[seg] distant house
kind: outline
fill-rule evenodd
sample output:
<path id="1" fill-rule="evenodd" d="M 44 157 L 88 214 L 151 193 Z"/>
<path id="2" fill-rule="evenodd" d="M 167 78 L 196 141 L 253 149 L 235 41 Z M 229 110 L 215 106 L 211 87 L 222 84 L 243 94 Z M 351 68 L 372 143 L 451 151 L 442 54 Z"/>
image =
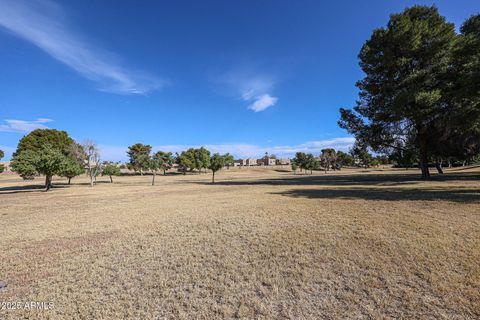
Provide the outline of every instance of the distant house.
<path id="1" fill-rule="evenodd" d="M 257 160 L 253 158 L 247 158 L 243 159 L 235 160 L 234 165 L 235 166 L 256 166 L 257 164 Z"/>
<path id="2" fill-rule="evenodd" d="M 282 158 L 284 159 L 277 159 L 277 164 L 280 165 L 289 165 L 291 164 L 291 160 L 287 158 Z"/>
<path id="3" fill-rule="evenodd" d="M 276 160 L 275 158 L 265 157 L 264 158 L 258 159 L 257 160 L 257 165 L 266 166 L 272 166 L 276 165 Z"/>

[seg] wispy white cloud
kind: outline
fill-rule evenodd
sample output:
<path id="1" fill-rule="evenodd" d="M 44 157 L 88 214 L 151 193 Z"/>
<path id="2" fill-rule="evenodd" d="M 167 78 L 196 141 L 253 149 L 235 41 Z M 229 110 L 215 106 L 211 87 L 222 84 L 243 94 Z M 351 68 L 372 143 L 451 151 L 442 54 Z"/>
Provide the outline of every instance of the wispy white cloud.
<path id="1" fill-rule="evenodd" d="M 61 7 L 55 3 L 47 0 L 0 0 L 0 25 L 7 29 L 16 35 L 32 43 L 59 61 L 63 63 L 85 77 L 98 83 L 99 90 L 119 94 L 144 94 L 157 89 L 165 85 L 165 81 L 127 69 L 116 62 L 112 54 L 94 47 L 71 27 L 65 14 Z"/>
<path id="2" fill-rule="evenodd" d="M 217 82 L 227 86 L 232 93 L 242 100 L 249 103 L 247 108 L 256 112 L 263 111 L 277 103 L 278 97 L 273 96 L 272 94 L 276 80 L 274 76 L 261 74 L 249 68 L 242 68 L 240 69 L 236 69 L 229 72 L 218 77 Z"/>
<path id="3" fill-rule="evenodd" d="M 45 118 L 39 118 L 33 121 L 19 120 L 4 120 L 6 124 L 0 124 L 0 132 L 8 132 L 27 133 L 36 129 L 44 129 L 49 128 L 44 124 L 53 121 L 53 120 Z"/>
<path id="4" fill-rule="evenodd" d="M 269 94 L 263 94 L 263 95 L 253 98 L 254 102 L 247 107 L 255 112 L 259 112 L 264 110 L 271 106 L 275 105 L 278 100 L 278 98 L 270 96 Z"/>
<path id="5" fill-rule="evenodd" d="M 203 146 L 214 153 L 232 153 L 236 158 L 255 157 L 261 157 L 267 152 L 270 154 L 274 154 L 279 157 L 293 157 L 296 152 L 301 152 L 310 153 L 317 155 L 325 148 L 334 148 L 337 150 L 347 151 L 353 144 L 355 140 L 353 137 L 341 137 L 329 139 L 311 141 L 300 144 L 294 145 L 265 146 L 261 146 L 253 144 L 238 143 L 214 144 L 207 144 Z M 117 161 L 127 161 L 126 151 L 128 146 L 118 146 L 100 145 L 100 150 L 102 154 L 102 158 L 106 160 Z M 203 145 L 160 145 L 152 147 L 154 151 L 160 150 L 174 153 L 183 151 L 189 148 L 197 148 Z"/>

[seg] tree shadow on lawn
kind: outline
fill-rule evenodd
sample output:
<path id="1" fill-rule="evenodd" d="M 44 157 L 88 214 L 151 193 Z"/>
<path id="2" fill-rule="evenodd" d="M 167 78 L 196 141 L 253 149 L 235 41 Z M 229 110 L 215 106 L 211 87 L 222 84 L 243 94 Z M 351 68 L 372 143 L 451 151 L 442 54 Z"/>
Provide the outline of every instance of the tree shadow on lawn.
<path id="1" fill-rule="evenodd" d="M 40 184 L 38 185 L 14 186 L 8 187 L 0 187 L 0 195 L 5 194 L 25 193 L 30 192 L 44 192 L 45 190 L 45 186 Z M 51 190 L 54 189 L 66 188 L 69 185 L 65 184 L 66 185 L 60 184 L 54 184 L 51 186 Z"/>
<path id="2" fill-rule="evenodd" d="M 291 185 L 306 186 L 310 185 L 323 186 L 346 186 L 350 185 L 355 186 L 370 186 L 374 185 L 383 186 L 392 186 L 410 184 L 415 184 L 423 182 L 420 178 L 420 174 L 397 174 L 330 174 L 326 174 L 310 176 L 306 175 L 292 175 L 287 177 L 249 180 L 226 180 L 222 181 L 220 177 L 215 185 L 237 186 L 246 185 Z M 447 173 L 442 175 L 438 174 L 432 175 L 432 179 L 427 182 L 469 181 L 480 181 L 480 175 L 471 173 Z M 204 184 L 210 184 L 209 182 L 203 181 L 194 181 L 191 183 Z"/>
<path id="3" fill-rule="evenodd" d="M 480 188 L 476 189 L 468 188 L 457 188 L 445 187 L 444 189 L 426 188 L 349 188 L 327 189 L 295 189 L 283 192 L 275 192 L 270 194 L 288 196 L 298 198 L 321 199 L 357 199 L 372 200 L 395 201 L 448 201 L 462 203 L 480 203 Z"/>

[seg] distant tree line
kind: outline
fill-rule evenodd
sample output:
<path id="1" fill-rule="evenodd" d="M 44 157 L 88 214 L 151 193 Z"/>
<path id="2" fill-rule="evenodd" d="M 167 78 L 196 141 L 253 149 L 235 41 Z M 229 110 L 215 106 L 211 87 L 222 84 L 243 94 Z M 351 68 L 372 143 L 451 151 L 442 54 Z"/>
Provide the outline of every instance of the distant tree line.
<path id="1" fill-rule="evenodd" d="M 66 132 L 53 129 L 37 129 L 24 136 L 19 142 L 17 148 L 12 157 L 11 164 L 12 170 L 16 172 L 25 180 L 30 180 L 40 175 L 45 176 L 45 191 L 51 190 L 53 176 L 67 177 L 69 185 L 72 178 L 84 174 L 88 175 L 92 188 L 96 183 L 98 175 L 109 177 L 111 183 L 113 183 L 113 177 L 122 174 L 118 164 L 101 160 L 99 149 L 94 141 L 88 140 L 80 144 L 73 140 Z M 157 173 L 162 171 L 165 176 L 167 170 L 171 169 L 175 163 L 181 172 L 207 172 L 208 168 L 212 173 L 212 183 L 215 183 L 215 173 L 224 167 L 233 165 L 233 156 L 229 154 L 221 155 L 217 153 L 211 155 L 207 148 L 192 148 L 175 155 L 169 152 L 158 151 L 152 154 L 152 146 L 138 143 L 128 147 L 127 154 L 129 158 L 127 168 L 142 175 L 148 172 L 153 176 L 150 184 L 154 185 Z M 0 159 L 4 157 L 4 152 L 0 150 Z M 4 171 L 4 166 L 0 165 L 0 172 Z"/>
<path id="2" fill-rule="evenodd" d="M 370 38 L 363 46 L 359 54 L 360 66 L 366 76 L 356 84 L 360 90 L 358 102 L 353 109 L 340 109 L 341 118 L 338 124 L 356 137 L 358 147 L 365 150 L 368 148 L 377 153 L 385 154 L 404 166 L 410 166 L 417 163 L 421 170 L 422 178 L 426 179 L 430 178 L 429 165 L 434 163 L 439 173 L 443 172 L 442 163 L 455 161 L 470 162 L 480 154 L 480 14 L 472 16 L 464 22 L 457 35 L 454 25 L 441 16 L 436 7 L 414 6 L 391 16 L 386 27 L 374 30 Z"/>
<path id="3" fill-rule="evenodd" d="M 203 147 L 199 148 L 190 148 L 174 155 L 170 152 L 158 151 L 152 155 L 152 146 L 138 143 L 128 147 L 127 153 L 129 158 L 128 168 L 143 175 L 144 172 L 150 172 L 153 174 L 152 181 L 152 185 L 154 185 L 157 171 L 163 171 L 164 176 L 167 170 L 171 169 L 174 164 L 178 165 L 178 170 L 185 175 L 187 171 L 200 173 L 204 172 L 206 173 L 209 168 L 212 172 L 212 183 L 214 183 L 215 172 L 226 166 L 228 167 L 234 164 L 234 157 L 228 153 L 223 155 L 216 153 L 211 155 L 210 151 Z"/>
<path id="4" fill-rule="evenodd" d="M 355 143 L 348 153 L 330 148 L 322 149 L 320 153 L 317 157 L 310 153 L 297 152 L 291 163 L 292 170 L 296 173 L 297 169 L 303 171 L 312 173 L 315 170 L 322 170 L 326 173 L 331 170 L 340 170 L 344 167 L 365 167 L 363 168 L 374 167 L 383 164 L 391 164 L 392 160 L 382 155 L 375 156 L 368 152 L 367 148 L 357 143 Z"/>

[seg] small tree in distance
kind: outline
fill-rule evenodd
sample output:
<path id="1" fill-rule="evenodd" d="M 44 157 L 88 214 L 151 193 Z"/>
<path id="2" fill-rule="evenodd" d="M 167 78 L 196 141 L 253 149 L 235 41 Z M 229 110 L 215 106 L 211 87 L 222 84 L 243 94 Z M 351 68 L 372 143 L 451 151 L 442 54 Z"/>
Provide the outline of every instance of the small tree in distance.
<path id="1" fill-rule="evenodd" d="M 326 149 L 322 149 L 321 152 L 320 158 L 323 163 L 323 165 L 325 173 L 330 170 L 331 167 L 335 168 L 336 163 L 337 159 L 337 154 L 334 148 L 327 148 Z"/>
<path id="2" fill-rule="evenodd" d="M 128 147 L 127 153 L 129 157 L 130 161 L 129 163 L 134 171 L 138 172 L 142 175 L 145 170 L 149 170 L 149 166 L 150 154 L 152 147 L 149 145 L 145 145 L 141 143 L 137 143 L 133 145 Z"/>
<path id="3" fill-rule="evenodd" d="M 226 166 L 228 170 L 229 169 L 231 165 L 232 167 L 234 164 L 234 159 L 233 155 L 232 155 L 228 153 L 227 153 L 224 155 L 225 159 L 225 166 Z"/>
<path id="4" fill-rule="evenodd" d="M 217 153 L 214 154 L 214 155 L 210 157 L 209 166 L 208 168 L 212 171 L 212 184 L 216 183 L 215 182 L 215 173 L 220 170 L 225 166 L 225 156 Z"/>
<path id="5" fill-rule="evenodd" d="M 96 182 L 96 178 L 101 172 L 100 152 L 95 142 L 91 140 L 86 140 L 82 145 L 84 151 L 86 156 L 85 164 L 87 173 L 90 179 L 90 186 L 93 187 Z"/>
<path id="6" fill-rule="evenodd" d="M 294 162 L 291 164 L 292 171 L 293 169 L 293 171 L 295 175 L 298 168 L 297 164 Z"/>
<path id="7" fill-rule="evenodd" d="M 161 170 L 163 170 L 163 175 L 166 175 L 166 171 L 172 168 L 174 161 L 175 163 L 175 159 L 173 156 L 171 152 L 167 152 L 159 151 L 155 153 L 155 157 L 156 157 L 162 160 L 162 163 Z"/>
<path id="8" fill-rule="evenodd" d="M 85 169 L 81 166 L 74 160 L 70 158 L 66 157 L 63 162 L 62 160 L 61 166 L 58 175 L 62 177 L 67 177 L 68 181 L 69 186 L 71 183 L 71 179 L 84 173 L 85 173 Z"/>
<path id="9" fill-rule="evenodd" d="M 313 172 L 313 169 L 317 169 L 318 165 L 318 163 L 314 156 L 311 154 L 307 154 L 305 159 L 304 168 L 306 170 L 310 170 L 310 174 L 314 173 Z"/>
<path id="10" fill-rule="evenodd" d="M 155 179 L 157 171 L 157 170 L 162 169 L 164 164 L 163 159 L 158 153 L 156 153 L 149 159 L 148 166 L 149 168 L 152 172 L 152 181 L 151 186 L 155 185 Z"/>
<path id="11" fill-rule="evenodd" d="M 102 176 L 109 176 L 111 184 L 113 182 L 112 176 L 119 176 L 121 173 L 120 168 L 115 165 L 116 164 L 106 162 L 104 165 L 102 171 Z"/>

